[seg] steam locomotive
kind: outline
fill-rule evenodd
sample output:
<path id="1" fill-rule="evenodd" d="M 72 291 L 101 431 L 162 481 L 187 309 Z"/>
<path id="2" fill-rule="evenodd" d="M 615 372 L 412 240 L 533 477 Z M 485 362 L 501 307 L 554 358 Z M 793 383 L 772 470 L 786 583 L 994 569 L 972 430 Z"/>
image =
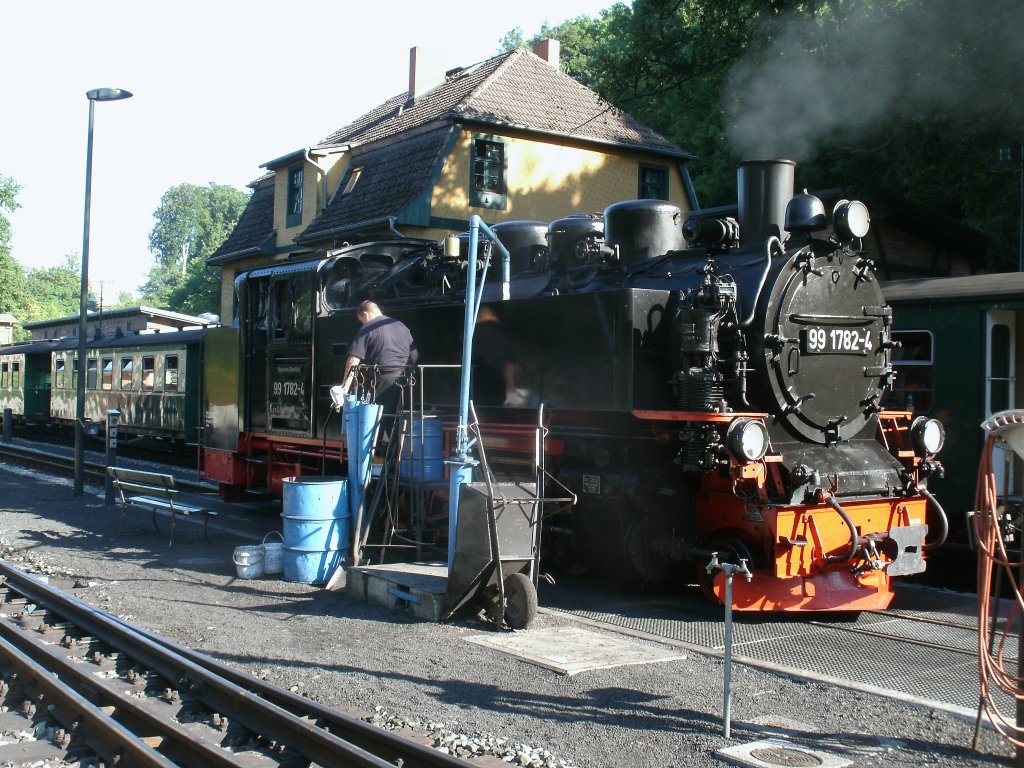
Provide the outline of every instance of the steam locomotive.
<path id="1" fill-rule="evenodd" d="M 892 578 L 924 571 L 926 550 L 941 545 L 948 527 L 941 507 L 927 489 L 928 478 L 943 472 L 936 459 L 944 435 L 939 421 L 882 409 L 882 397 L 893 381 L 891 311 L 858 244 L 869 228 L 868 211 L 858 201 L 841 201 L 828 218 L 820 199 L 794 192 L 795 164 L 782 160 L 743 163 L 738 170 L 738 219 L 694 216 L 684 222 L 679 208 L 662 201 L 640 200 L 613 204 L 601 215 L 575 215 L 553 222 L 506 222 L 491 230 L 509 253 L 511 278 L 502 296 L 495 259 L 476 259 L 485 302 L 493 302 L 516 358 L 516 385 L 530 405 L 544 404 L 546 469 L 578 498 L 570 514 L 545 514 L 544 551 L 559 560 L 649 583 L 697 576 L 709 599 L 723 600 L 725 575 L 707 573 L 709 558 L 747 564 L 752 578 L 733 580 L 735 609 L 778 611 L 885 609 L 893 597 Z M 468 264 L 466 237 L 457 248 L 411 239 L 358 243 L 237 276 L 238 324 L 206 331 L 204 457 L 207 476 L 220 482 L 225 495 L 279 488 L 284 477 L 339 469 L 346 459 L 340 419 L 334 419 L 330 387 L 340 383 L 359 301 L 370 298 L 411 328 L 421 354 L 416 396 L 444 420 L 458 400 L 457 364 L 461 361 Z M 477 403 L 485 438 L 537 418 L 535 408 Z"/>

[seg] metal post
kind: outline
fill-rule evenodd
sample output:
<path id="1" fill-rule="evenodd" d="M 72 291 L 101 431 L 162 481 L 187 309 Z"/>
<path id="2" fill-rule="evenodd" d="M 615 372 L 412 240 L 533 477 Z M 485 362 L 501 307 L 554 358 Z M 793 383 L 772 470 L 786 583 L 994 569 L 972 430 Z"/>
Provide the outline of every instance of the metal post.
<path id="1" fill-rule="evenodd" d="M 508 281 L 510 254 L 478 215 L 474 214 L 470 219 L 464 322 L 463 349 L 459 409 L 459 420 L 452 457 L 446 462 L 449 467 L 449 508 L 448 563 L 449 569 L 454 561 L 460 489 L 461 485 L 472 482 L 472 469 L 477 463 L 469 454 L 470 446 L 468 428 L 472 356 L 472 343 L 476 320 L 483 292 L 484 277 L 482 276 L 479 291 L 476 285 L 477 255 L 480 229 L 488 235 L 493 246 L 497 248 L 502 257 L 503 301 L 509 297 Z"/>
<path id="2" fill-rule="evenodd" d="M 13 412 L 11 408 L 3 408 L 3 442 L 11 442 L 13 435 Z"/>
<path id="3" fill-rule="evenodd" d="M 93 142 L 94 110 L 96 101 L 112 101 L 131 98 L 133 94 L 123 89 L 99 88 L 85 93 L 89 103 L 83 234 L 83 245 L 81 257 L 81 272 L 78 344 L 76 404 L 74 471 L 74 481 L 73 492 L 74 496 L 82 496 L 84 491 L 85 396 L 87 324 L 88 268 L 90 233 L 91 189 Z"/>
<path id="4" fill-rule="evenodd" d="M 78 338 L 78 350 L 76 363 L 77 375 L 73 496 L 82 496 L 84 492 L 84 435 L 87 320 L 88 269 L 90 230 L 91 190 L 94 115 L 95 99 L 89 98 L 89 111 L 85 187 L 84 223 L 83 228 L 83 244 L 81 258 L 81 272 Z"/>
<path id="5" fill-rule="evenodd" d="M 733 576 L 737 573 L 743 574 L 749 583 L 753 574 L 748 570 L 746 559 L 741 559 L 739 565 L 720 562 L 717 552 L 713 552 L 710 560 L 705 569 L 708 574 L 721 570 L 725 575 L 725 594 L 724 598 L 725 618 L 724 661 L 724 685 L 723 724 L 724 738 L 731 739 L 731 679 L 733 622 L 732 618 L 733 604 Z"/>
<path id="6" fill-rule="evenodd" d="M 118 431 L 120 411 L 115 409 L 110 409 L 107 414 L 106 437 L 106 467 L 116 466 Z M 112 477 L 107 473 L 105 481 L 105 500 L 106 506 L 115 506 L 115 494 Z"/>

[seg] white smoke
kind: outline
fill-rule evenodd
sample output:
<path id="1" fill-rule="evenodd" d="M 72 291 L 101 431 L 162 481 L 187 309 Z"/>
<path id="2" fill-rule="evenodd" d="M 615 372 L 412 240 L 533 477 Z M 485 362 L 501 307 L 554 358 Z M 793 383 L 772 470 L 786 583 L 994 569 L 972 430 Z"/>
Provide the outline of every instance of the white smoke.
<path id="1" fill-rule="evenodd" d="M 953 122 L 995 118 L 1024 137 L 1024 2 L 1020 0 L 988 0 L 984 3 L 961 0 L 914 0 L 888 3 L 856 0 L 850 3 L 832 2 L 814 19 L 794 15 L 768 30 L 775 37 L 764 46 L 755 39 L 750 54 L 730 71 L 725 103 L 729 136 L 738 157 L 807 159 L 822 142 L 882 139 L 881 131 L 895 119 L 935 119 Z"/>

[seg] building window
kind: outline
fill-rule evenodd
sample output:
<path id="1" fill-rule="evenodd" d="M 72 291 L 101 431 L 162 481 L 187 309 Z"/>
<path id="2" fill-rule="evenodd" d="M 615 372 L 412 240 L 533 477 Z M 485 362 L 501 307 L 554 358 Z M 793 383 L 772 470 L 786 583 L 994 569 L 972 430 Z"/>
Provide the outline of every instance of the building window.
<path id="1" fill-rule="evenodd" d="M 165 357 L 164 374 L 164 390 L 170 392 L 176 392 L 178 389 L 179 373 L 178 366 L 178 355 L 168 355 Z"/>
<path id="2" fill-rule="evenodd" d="M 470 202 L 472 206 L 504 210 L 507 202 L 506 177 L 506 148 L 504 142 L 490 138 L 474 138 L 472 148 L 472 170 Z"/>
<path id="3" fill-rule="evenodd" d="M 291 227 L 300 225 L 302 220 L 303 190 L 303 184 L 304 172 L 302 167 L 297 167 L 289 170 L 288 175 L 288 187 L 286 221 L 286 226 Z"/>
<path id="4" fill-rule="evenodd" d="M 639 167 L 638 188 L 638 199 L 668 200 L 669 196 L 668 183 L 668 167 L 641 163 Z"/>
<path id="5" fill-rule="evenodd" d="M 900 342 L 901 346 L 892 351 L 892 365 L 896 374 L 895 383 L 883 402 L 883 406 L 887 408 L 925 413 L 932 409 L 935 373 L 934 362 L 934 337 L 930 331 L 916 330 L 912 331 L 893 331 L 893 340 Z"/>
<path id="6" fill-rule="evenodd" d="M 121 375 L 120 388 L 123 390 L 132 390 L 132 384 L 133 359 L 129 357 L 121 358 L 121 364 L 120 362 Z"/>

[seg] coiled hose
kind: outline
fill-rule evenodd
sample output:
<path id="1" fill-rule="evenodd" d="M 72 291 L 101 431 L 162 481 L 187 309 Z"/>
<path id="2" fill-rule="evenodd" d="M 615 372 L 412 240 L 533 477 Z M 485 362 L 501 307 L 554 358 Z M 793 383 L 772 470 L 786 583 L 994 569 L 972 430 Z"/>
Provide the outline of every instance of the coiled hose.
<path id="1" fill-rule="evenodd" d="M 980 696 L 980 708 L 984 708 L 994 728 L 1002 737 L 1019 748 L 1024 748 L 1024 724 L 1015 723 L 1015 711 L 1005 713 L 999 709 L 995 694 L 1001 690 L 1019 702 L 1024 700 L 1024 679 L 1007 665 L 1016 666 L 1017 646 L 1006 643 L 1023 629 L 1021 622 L 1024 605 L 1019 575 L 1021 567 L 1020 557 L 1009 553 L 999 525 L 998 498 L 992 462 L 992 453 L 997 437 L 991 434 L 987 439 L 979 466 L 975 505 L 974 525 L 979 552 L 978 561 L 978 645 Z M 997 633 L 992 625 L 991 611 L 993 574 L 1009 586 L 1013 599 L 1013 605 L 1001 631 Z M 1004 654 L 1013 654 L 1013 659 L 1005 658 Z"/>

